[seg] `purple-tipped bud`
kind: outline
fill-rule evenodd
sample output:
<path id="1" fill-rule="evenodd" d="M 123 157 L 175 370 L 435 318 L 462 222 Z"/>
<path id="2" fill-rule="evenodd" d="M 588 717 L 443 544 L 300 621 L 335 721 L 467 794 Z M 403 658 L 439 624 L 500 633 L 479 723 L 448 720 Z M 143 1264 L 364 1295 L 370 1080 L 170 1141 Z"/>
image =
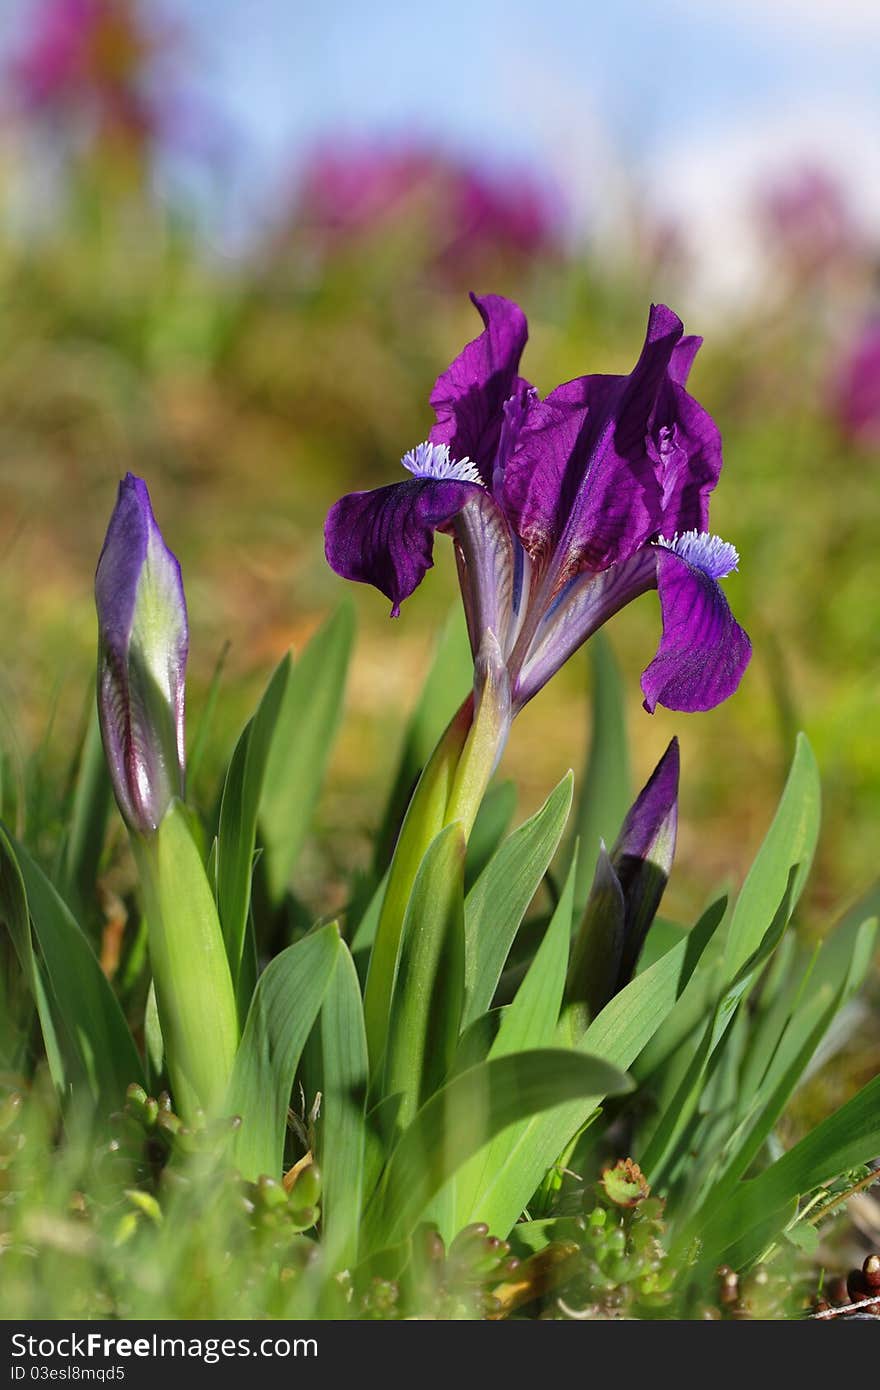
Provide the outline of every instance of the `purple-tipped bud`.
<path id="1" fill-rule="evenodd" d="M 184 769 L 184 687 L 188 642 L 187 616 L 180 566 L 164 541 L 154 517 L 146 484 L 129 473 L 121 483 L 96 572 L 95 591 L 99 633 L 98 708 L 105 753 L 119 808 L 130 830 L 147 835 L 158 827 L 172 799 L 182 794 Z"/>
<path id="2" fill-rule="evenodd" d="M 679 751 L 677 738 L 673 738 L 657 767 L 629 811 L 609 856 L 602 845 L 594 881 L 573 950 L 567 986 L 568 1003 L 584 1007 L 591 1019 L 631 979 L 649 929 L 659 907 L 672 865 L 676 843 Z"/>

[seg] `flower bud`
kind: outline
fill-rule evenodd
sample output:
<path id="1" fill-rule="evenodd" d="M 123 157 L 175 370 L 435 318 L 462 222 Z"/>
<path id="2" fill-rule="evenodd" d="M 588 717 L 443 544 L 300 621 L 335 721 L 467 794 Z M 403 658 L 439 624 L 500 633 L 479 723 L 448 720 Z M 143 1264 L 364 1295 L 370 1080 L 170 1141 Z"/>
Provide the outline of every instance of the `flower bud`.
<path id="1" fill-rule="evenodd" d="M 676 841 L 679 756 L 677 739 L 673 739 L 649 780 L 630 809 L 609 856 L 602 843 L 593 884 L 573 949 L 566 989 L 567 1001 L 578 1027 L 584 1026 L 632 977 L 648 931 L 655 916 L 671 869 Z"/>
<path id="2" fill-rule="evenodd" d="M 188 643 L 187 615 L 179 563 L 166 545 L 154 517 L 146 484 L 129 473 L 121 483 L 96 572 L 95 591 L 99 633 L 98 708 L 104 749 L 117 802 L 130 831 L 147 836 L 158 827 L 173 799 L 182 795 L 184 768 L 184 682 Z"/>

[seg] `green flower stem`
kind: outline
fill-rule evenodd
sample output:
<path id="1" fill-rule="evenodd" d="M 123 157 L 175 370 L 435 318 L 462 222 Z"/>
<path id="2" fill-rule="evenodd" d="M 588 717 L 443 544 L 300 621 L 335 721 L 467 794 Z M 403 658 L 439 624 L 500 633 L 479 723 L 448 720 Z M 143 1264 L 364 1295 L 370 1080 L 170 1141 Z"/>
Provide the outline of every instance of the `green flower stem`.
<path id="1" fill-rule="evenodd" d="M 419 867 L 430 844 L 447 823 L 446 814 L 457 767 L 473 721 L 474 699 L 470 694 L 453 718 L 423 770 L 405 816 L 392 859 L 388 883 L 372 950 L 364 998 L 365 1023 L 372 1076 L 376 1076 L 383 1061 L 391 998 L 396 975 L 401 933 L 406 909 Z"/>
<path id="2" fill-rule="evenodd" d="M 176 1106 L 186 1119 L 193 1119 L 199 1110 L 215 1115 L 223 1103 L 239 1040 L 235 995 L 214 897 L 182 803 L 174 800 L 156 832 L 150 836 L 132 835 L 132 845 L 140 876 L 148 934 L 148 945 L 167 1063 Z"/>
<path id="3" fill-rule="evenodd" d="M 372 1078 L 375 1083 L 383 1065 L 391 1001 L 396 977 L 404 918 L 418 870 L 430 845 L 444 827 L 460 821 L 466 841 L 505 743 L 510 726 L 510 704 L 507 677 L 494 636 L 488 634 L 486 650 L 478 655 L 475 671 L 475 693 L 468 697 L 452 720 L 423 771 L 404 820 L 392 860 L 388 884 L 373 947 L 365 992 L 365 1020 Z"/>

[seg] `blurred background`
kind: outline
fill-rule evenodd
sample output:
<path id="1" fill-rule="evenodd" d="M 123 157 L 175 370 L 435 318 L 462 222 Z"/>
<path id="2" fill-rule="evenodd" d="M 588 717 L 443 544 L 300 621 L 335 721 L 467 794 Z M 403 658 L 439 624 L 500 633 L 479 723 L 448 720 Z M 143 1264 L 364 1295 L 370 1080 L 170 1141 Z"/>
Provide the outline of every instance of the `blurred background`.
<path id="1" fill-rule="evenodd" d="M 14 769 L 36 748 L 47 784 L 66 776 L 90 697 L 95 640 L 91 579 L 119 476 L 130 468 L 147 478 L 165 535 L 183 562 L 192 625 L 190 711 L 196 719 L 216 662 L 228 643 L 216 752 L 220 761 L 276 658 L 308 637 L 347 588 L 323 563 L 322 517 L 340 492 L 394 480 L 402 453 L 428 434 L 431 382 L 478 327 L 467 290 L 515 296 L 531 318 L 526 371 L 542 392 L 583 371 L 628 371 L 639 353 L 649 302 L 668 301 L 706 341 L 691 386 L 722 427 L 727 463 L 713 506 L 713 529 L 739 546 L 742 569 L 726 584 L 733 608 L 754 639 L 755 658 L 738 696 L 709 715 L 644 714 L 637 681 L 660 631 L 655 595 L 616 619 L 611 636 L 624 669 L 636 777 L 643 782 L 673 732 L 683 741 L 680 851 L 666 910 L 692 917 L 716 884 L 742 876 L 772 815 L 798 726 L 807 729 L 823 768 L 825 827 L 804 925 L 819 930 L 876 875 L 880 787 L 877 682 L 880 646 L 880 11 L 871 0 L 668 0 L 603 3 L 450 0 L 434 9 L 387 0 L 299 5 L 286 0 L 0 0 L 0 738 Z M 436 571 L 392 625 L 380 595 L 357 588 L 360 629 L 347 716 L 321 818 L 327 839 L 306 864 L 316 910 L 337 906 L 347 866 L 364 862 L 395 745 L 456 590 L 450 547 L 439 540 Z M 584 751 L 586 663 L 578 657 L 519 720 L 505 762 L 527 813 Z M 865 1019 L 866 1058 L 880 1042 L 876 1017 Z"/>

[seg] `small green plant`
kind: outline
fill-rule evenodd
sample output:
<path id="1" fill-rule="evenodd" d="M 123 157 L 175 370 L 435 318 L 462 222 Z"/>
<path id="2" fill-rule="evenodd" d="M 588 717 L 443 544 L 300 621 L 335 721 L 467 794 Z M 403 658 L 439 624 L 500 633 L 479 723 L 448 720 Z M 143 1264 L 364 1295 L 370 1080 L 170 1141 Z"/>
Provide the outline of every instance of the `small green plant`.
<path id="1" fill-rule="evenodd" d="M 779 808 L 739 894 L 719 894 L 691 927 L 657 915 L 673 862 L 678 814 L 678 747 L 675 739 L 633 801 L 616 669 L 603 633 L 591 638 L 593 737 L 575 805 L 569 773 L 534 815 L 510 832 L 515 796 L 494 774 L 514 716 L 585 637 L 626 600 L 656 585 L 667 620 L 659 652 L 642 679 L 646 703 L 699 710 L 732 692 L 750 651 L 717 584 L 736 552 L 701 532 L 648 531 L 617 561 L 606 529 L 604 558 L 570 575 L 574 525 L 558 515 L 548 571 L 524 521 L 521 546 L 486 487 L 478 447 L 456 464 L 446 441 L 424 446 L 393 505 L 433 528 L 445 495 L 460 557 L 467 627 L 447 630 L 405 734 L 369 869 L 354 875 L 340 920 L 313 919 L 291 888 L 341 717 L 354 620 L 342 606 L 296 660 L 284 656 L 235 747 L 211 807 L 185 800 L 184 674 L 189 636 L 182 582 L 140 479 L 123 481 L 98 568 L 98 720 L 85 737 L 75 784 L 52 828 L 34 821 L 4 779 L 0 839 L 0 920 L 3 924 L 0 1238 L 14 1316 L 667 1317 L 746 1311 L 798 1312 L 818 1235 L 880 1152 L 880 1077 L 786 1150 L 778 1124 L 804 1077 L 841 1040 L 876 947 L 878 889 L 858 901 L 816 947 L 806 945 L 791 926 L 819 837 L 819 775 L 807 741 L 800 735 Z M 574 452 L 573 512 L 597 546 L 588 482 L 603 470 L 671 466 L 658 443 L 672 439 L 709 488 L 718 475 L 705 463 L 715 438 L 681 383 L 694 348 L 668 310 L 655 311 L 639 365 L 610 391 L 618 432 L 551 413 L 531 425 L 544 450 L 551 426 L 591 447 L 587 463 Z M 520 382 L 511 397 L 499 389 L 495 315 L 517 316 L 482 302 L 486 331 L 438 381 L 437 417 L 456 421 L 455 389 L 493 397 L 480 437 L 505 450 L 536 404 Z M 396 605 L 431 561 L 420 533 L 382 569 L 381 526 L 345 543 L 342 508 L 328 526 L 328 554 L 353 572 L 361 544 Z M 134 867 L 112 925 L 100 913 L 94 884 L 108 865 Z M 131 856 L 109 830 L 111 787 L 128 833 Z"/>

